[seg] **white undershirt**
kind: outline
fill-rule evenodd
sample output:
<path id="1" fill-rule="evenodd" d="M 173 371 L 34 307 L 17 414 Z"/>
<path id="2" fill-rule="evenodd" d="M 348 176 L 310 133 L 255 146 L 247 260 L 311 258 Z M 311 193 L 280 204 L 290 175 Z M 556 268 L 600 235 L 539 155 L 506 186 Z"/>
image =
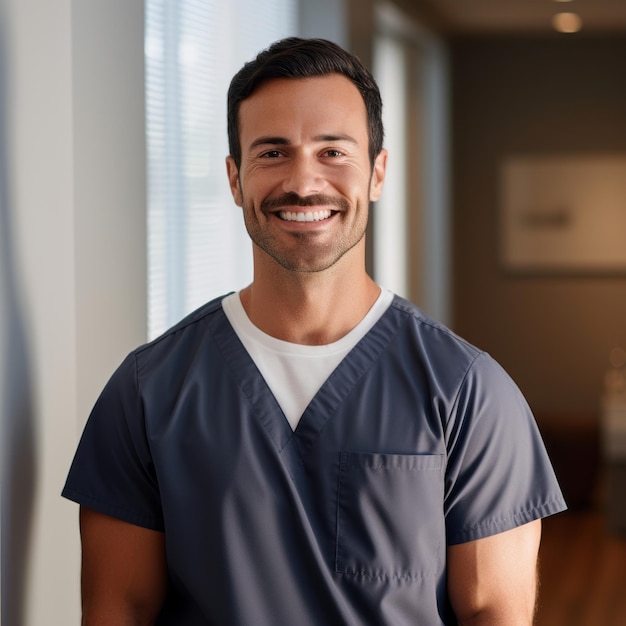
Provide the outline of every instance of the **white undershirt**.
<path id="1" fill-rule="evenodd" d="M 377 300 L 359 324 L 345 336 L 333 343 L 324 345 L 305 345 L 292 343 L 277 339 L 263 332 L 251 322 L 243 307 L 238 293 L 234 293 L 224 298 L 222 303 L 223 309 L 234 330 L 255 363 L 294 430 L 306 408 L 322 385 L 347 354 L 366 334 L 382 316 L 393 300 L 393 293 L 383 288 Z"/>

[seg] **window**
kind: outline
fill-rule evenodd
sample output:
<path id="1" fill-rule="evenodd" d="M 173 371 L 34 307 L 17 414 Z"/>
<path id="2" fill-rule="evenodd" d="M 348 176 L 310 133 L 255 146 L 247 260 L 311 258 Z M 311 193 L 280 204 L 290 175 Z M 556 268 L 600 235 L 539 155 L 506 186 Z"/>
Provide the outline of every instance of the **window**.
<path id="1" fill-rule="evenodd" d="M 252 280 L 251 245 L 245 231 L 240 209 L 233 204 L 226 176 L 225 158 L 228 153 L 226 127 L 226 93 L 232 75 L 248 60 L 274 40 L 296 33 L 298 0 L 146 0 L 146 100 L 148 168 L 148 333 L 151 340 L 190 312 L 213 297 L 244 286 Z"/>

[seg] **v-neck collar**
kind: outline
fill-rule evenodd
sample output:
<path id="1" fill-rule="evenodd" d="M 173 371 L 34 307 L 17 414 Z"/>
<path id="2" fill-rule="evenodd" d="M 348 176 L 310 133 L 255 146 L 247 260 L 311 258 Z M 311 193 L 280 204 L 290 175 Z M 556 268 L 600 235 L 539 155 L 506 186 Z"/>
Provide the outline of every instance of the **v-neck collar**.
<path id="1" fill-rule="evenodd" d="M 238 385 L 280 454 L 287 448 L 292 449 L 294 444 L 302 457 L 307 455 L 327 421 L 332 418 L 344 400 L 351 392 L 359 380 L 374 363 L 390 342 L 399 324 L 398 316 L 392 313 L 397 296 L 394 301 L 372 328 L 354 347 L 331 374 L 317 392 L 303 413 L 295 431 L 291 427 L 279 404 L 253 360 L 241 342 L 220 305 L 212 317 L 213 335 L 224 358 L 236 377 Z"/>

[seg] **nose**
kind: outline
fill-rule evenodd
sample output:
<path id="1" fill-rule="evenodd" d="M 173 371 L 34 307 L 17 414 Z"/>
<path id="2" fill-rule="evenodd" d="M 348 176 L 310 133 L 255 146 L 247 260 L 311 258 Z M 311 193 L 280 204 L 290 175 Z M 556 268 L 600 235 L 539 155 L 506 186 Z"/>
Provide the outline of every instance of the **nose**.
<path id="1" fill-rule="evenodd" d="M 326 182 L 322 174 L 322 167 L 315 157 L 303 154 L 295 155 L 290 159 L 282 186 L 284 192 L 297 194 L 298 196 L 303 197 L 314 194 L 321 193 L 326 185 Z"/>

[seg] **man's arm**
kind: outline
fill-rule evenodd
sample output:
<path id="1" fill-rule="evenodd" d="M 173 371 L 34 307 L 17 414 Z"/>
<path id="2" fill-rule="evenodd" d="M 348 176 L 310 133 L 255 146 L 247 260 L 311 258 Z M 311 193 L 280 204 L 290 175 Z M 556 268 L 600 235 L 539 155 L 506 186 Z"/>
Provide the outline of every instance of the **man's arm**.
<path id="1" fill-rule="evenodd" d="M 534 619 L 537 590 L 537 563 L 541 532 L 541 520 L 537 520 L 505 532 L 482 539 L 448 547 L 448 585 L 450 601 L 461 626 L 476 626 L 483 625 L 530 626 Z"/>
<path id="2" fill-rule="evenodd" d="M 153 624 L 163 603 L 167 588 L 167 573 L 163 533 L 139 527 L 81 506 L 80 513 L 80 522 L 82 549 L 82 573 L 81 577 L 83 612 L 82 626 L 147 626 Z"/>

